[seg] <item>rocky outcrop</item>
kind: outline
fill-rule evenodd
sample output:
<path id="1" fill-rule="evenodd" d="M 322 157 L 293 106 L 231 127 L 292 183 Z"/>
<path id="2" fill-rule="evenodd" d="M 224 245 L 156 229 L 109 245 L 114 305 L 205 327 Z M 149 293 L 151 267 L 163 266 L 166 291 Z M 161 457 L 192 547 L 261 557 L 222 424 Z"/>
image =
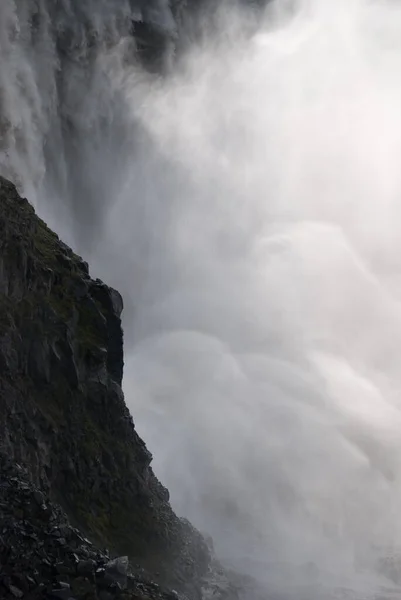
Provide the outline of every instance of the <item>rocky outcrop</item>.
<path id="1" fill-rule="evenodd" d="M 123 363 L 123 341 L 120 317 L 123 306 L 119 293 L 89 276 L 88 265 L 61 241 L 36 215 L 29 202 L 19 196 L 13 184 L 0 177 L 0 452 L 14 462 L 25 466 L 31 483 L 61 505 L 73 526 L 78 527 L 94 542 L 118 555 L 128 555 L 132 563 L 141 565 L 157 581 L 193 598 L 200 597 L 204 578 L 210 575 L 211 561 L 209 549 L 200 534 L 188 523 L 177 518 L 170 507 L 168 492 L 155 477 L 150 466 L 152 456 L 136 432 L 121 390 Z"/>
<path id="2" fill-rule="evenodd" d="M 113 600 L 117 598 L 129 600 L 178 600 L 178 594 L 164 590 L 155 583 L 150 582 L 143 571 L 133 571 L 129 566 L 127 556 L 111 558 L 106 550 L 100 551 L 76 528 L 71 525 L 66 514 L 29 480 L 27 471 L 18 464 L 0 454 L 0 598 L 7 600 L 23 598 L 35 600 L 51 598 L 57 600 L 81 600 L 85 599 Z"/>

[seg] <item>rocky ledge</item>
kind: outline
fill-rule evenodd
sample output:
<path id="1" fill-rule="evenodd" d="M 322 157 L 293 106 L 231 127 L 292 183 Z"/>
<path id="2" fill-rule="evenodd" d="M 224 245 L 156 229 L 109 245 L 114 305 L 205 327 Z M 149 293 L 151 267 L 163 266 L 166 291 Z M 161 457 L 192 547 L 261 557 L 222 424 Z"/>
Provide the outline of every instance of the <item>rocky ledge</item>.
<path id="1" fill-rule="evenodd" d="M 1 581 L 9 596 L 35 598 L 47 593 L 59 598 L 81 598 L 105 600 L 112 597 L 110 589 L 102 587 L 113 569 L 123 569 L 125 582 L 127 559 L 111 563 L 108 555 L 94 549 L 108 547 L 112 556 L 128 556 L 134 572 L 146 573 L 147 580 L 156 582 L 140 592 L 138 580 L 126 579 L 132 585 L 131 598 L 157 598 L 159 584 L 194 599 L 213 593 L 216 598 L 234 598 L 236 594 L 212 559 L 206 541 L 187 521 L 177 518 L 170 506 L 168 492 L 155 477 L 151 468 L 151 455 L 136 431 L 121 390 L 123 367 L 123 338 L 120 316 L 124 305 L 119 293 L 89 276 L 88 265 L 60 240 L 35 213 L 28 201 L 20 197 L 12 183 L 0 177 L 0 457 L 0 507 Z M 21 549 L 22 563 L 12 562 Z M 109 583 L 120 593 L 116 578 Z"/>

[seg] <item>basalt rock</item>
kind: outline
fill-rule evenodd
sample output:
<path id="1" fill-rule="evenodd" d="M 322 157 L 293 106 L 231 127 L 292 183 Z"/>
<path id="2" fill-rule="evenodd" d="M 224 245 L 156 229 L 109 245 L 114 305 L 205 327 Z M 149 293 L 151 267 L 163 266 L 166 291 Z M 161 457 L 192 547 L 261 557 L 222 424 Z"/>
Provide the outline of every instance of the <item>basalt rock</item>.
<path id="1" fill-rule="evenodd" d="M 68 583 L 73 567 L 81 578 L 71 596 L 92 598 L 87 578 L 92 586 L 94 577 L 124 590 L 127 572 L 125 559 L 107 564 L 104 558 L 100 559 L 87 540 L 78 542 L 68 523 L 80 529 L 92 542 L 109 549 L 114 555 L 125 556 L 151 574 L 153 580 L 194 598 L 201 597 L 202 579 L 210 574 L 211 560 L 206 542 L 190 524 L 177 518 L 168 501 L 168 492 L 155 477 L 150 466 L 152 456 L 136 432 L 133 421 L 124 401 L 121 385 L 123 366 L 123 337 L 120 318 L 123 305 L 120 294 L 100 281 L 90 278 L 87 264 L 62 242 L 35 213 L 28 201 L 19 196 L 13 184 L 0 177 L 0 452 L 13 463 L 24 465 L 29 483 L 21 483 L 29 498 L 15 505 L 14 519 L 24 528 L 23 521 L 32 516 L 44 524 L 52 546 L 51 558 L 39 551 L 42 568 L 58 571 L 60 587 L 46 591 L 56 598 L 67 597 L 70 592 L 62 583 Z M 24 539 L 35 544 L 40 531 L 31 527 L 20 530 L 19 543 Z M 13 578 L 6 593 L 18 598 L 28 584 L 25 579 L 20 585 Z M 56 519 L 45 497 L 60 504 L 68 518 Z M 103 600 L 110 597 L 109 585 L 104 587 Z"/>
<path id="2" fill-rule="evenodd" d="M 19 599 L 34 600 L 114 600 L 118 598 L 129 600 L 178 600 L 179 596 L 164 589 L 138 571 L 129 566 L 127 557 L 118 557 L 111 560 L 107 550 L 99 550 L 76 528 L 71 525 L 65 512 L 30 482 L 28 472 L 17 463 L 0 454 L 0 598 L 7 600 Z"/>

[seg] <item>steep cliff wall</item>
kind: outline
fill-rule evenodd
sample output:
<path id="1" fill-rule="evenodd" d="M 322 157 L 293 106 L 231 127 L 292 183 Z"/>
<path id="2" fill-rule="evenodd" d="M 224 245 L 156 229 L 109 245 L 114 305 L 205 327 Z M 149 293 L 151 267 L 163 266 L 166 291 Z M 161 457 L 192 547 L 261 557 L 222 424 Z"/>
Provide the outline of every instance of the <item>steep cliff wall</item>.
<path id="1" fill-rule="evenodd" d="M 119 293 L 89 276 L 87 264 L 70 250 L 36 215 L 29 202 L 19 196 L 13 184 L 0 177 L 0 453 L 27 466 L 30 479 L 64 508 L 71 520 L 96 542 L 119 554 L 125 554 L 150 572 L 155 579 L 195 597 L 200 595 L 201 580 L 210 570 L 210 556 L 205 541 L 188 523 L 177 518 L 170 507 L 168 493 L 155 477 L 150 466 L 151 456 L 136 431 L 123 397 L 121 386 L 123 366 L 123 341 L 120 317 L 123 306 Z"/>

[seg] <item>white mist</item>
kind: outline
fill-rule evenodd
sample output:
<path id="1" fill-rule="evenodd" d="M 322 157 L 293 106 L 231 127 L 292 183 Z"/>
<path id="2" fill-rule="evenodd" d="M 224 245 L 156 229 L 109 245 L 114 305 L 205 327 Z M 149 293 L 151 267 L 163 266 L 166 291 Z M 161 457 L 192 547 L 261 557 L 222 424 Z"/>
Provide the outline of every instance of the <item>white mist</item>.
<path id="1" fill-rule="evenodd" d="M 1 161 L 40 199 L 39 210 L 91 263 L 93 272 L 124 292 L 126 345 L 125 394 L 138 428 L 154 455 L 154 470 L 170 490 L 173 507 L 214 539 L 217 556 L 225 564 L 256 579 L 265 599 L 390 598 L 399 595 L 397 574 L 401 540 L 401 150 L 401 8 L 394 2 L 359 0 L 277 0 L 259 21 L 228 3 L 222 7 L 216 36 L 205 36 L 168 77 L 156 78 L 129 63 L 127 41 L 118 42 L 120 23 L 131 16 L 125 2 L 113 21 L 102 2 L 98 33 L 108 38 L 89 70 L 87 56 L 75 56 L 61 100 L 65 120 L 75 125 L 57 160 L 59 173 L 41 150 L 43 138 L 57 145 L 56 124 L 50 134 L 45 130 L 49 113 L 58 124 L 55 82 L 58 66 L 49 31 L 34 60 L 24 49 L 25 38 L 0 35 L 19 52 L 19 80 L 9 60 L 8 121 L 30 134 L 22 146 L 9 140 L 10 151 Z M 35 69 L 45 58 L 54 70 L 43 100 Z M 22 99 L 18 116 L 12 93 L 25 76 L 36 93 Z"/>
<path id="2" fill-rule="evenodd" d="M 401 99 L 401 12 L 395 4 L 327 1 L 293 3 L 288 13 L 277 4 L 251 39 L 242 34 L 234 13 L 227 8 L 221 23 L 222 39 L 193 50 L 179 73 L 144 93 L 134 78 L 126 83 L 134 117 L 142 121 L 156 153 L 169 165 L 167 186 L 164 171 L 156 172 L 146 187 L 156 199 L 158 252 L 150 252 L 142 299 L 136 306 L 134 346 L 127 360 L 125 391 L 139 428 L 155 455 L 154 469 L 171 490 L 173 506 L 214 538 L 217 554 L 231 567 L 254 575 L 268 593 L 297 598 L 332 598 L 344 587 L 355 598 L 374 597 L 393 585 L 385 576 L 381 561 L 399 553 L 401 531 L 399 522 L 401 449 L 400 376 L 401 323 L 400 319 Z"/>

